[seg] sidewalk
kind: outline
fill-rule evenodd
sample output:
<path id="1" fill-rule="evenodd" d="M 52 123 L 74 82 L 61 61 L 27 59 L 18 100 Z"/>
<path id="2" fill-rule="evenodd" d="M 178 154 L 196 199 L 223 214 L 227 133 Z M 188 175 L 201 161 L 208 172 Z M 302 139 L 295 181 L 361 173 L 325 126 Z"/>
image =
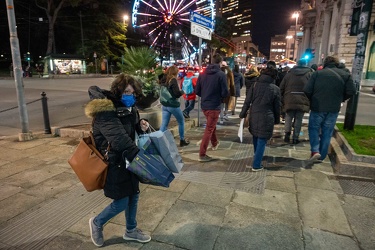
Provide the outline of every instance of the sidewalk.
<path id="1" fill-rule="evenodd" d="M 306 126 L 302 129 L 304 141 L 296 146 L 285 144 L 282 139 L 283 125 L 275 127 L 275 136 L 267 146 L 264 160 L 265 170 L 260 172 L 251 172 L 249 167 L 252 157 L 252 147 L 249 132 L 245 129 L 244 143 L 240 143 L 237 135 L 239 118 L 233 118 L 217 127 L 217 132 L 221 142 L 217 151 L 208 151 L 208 155 L 218 159 L 207 163 L 197 162 L 199 148 L 195 145 L 202 137 L 204 127 L 193 127 L 185 133 L 192 143 L 180 151 L 185 163 L 181 173 L 177 175 L 169 188 L 141 185 L 141 194 L 138 212 L 138 227 L 152 235 L 152 242 L 145 244 L 126 242 L 121 238 L 124 232 L 124 214 L 117 216 L 104 228 L 105 242 L 103 249 L 300 249 L 375 249 L 375 198 L 375 194 L 363 190 L 373 190 L 374 183 L 355 179 L 336 179 L 328 158 L 323 163 L 311 165 L 306 160 L 309 156 Z M 89 193 L 85 191 L 67 162 L 79 140 L 72 138 L 63 138 L 39 134 L 34 141 L 18 142 L 16 137 L 8 137 L 0 140 L 0 239 L 0 249 L 96 249 L 89 237 L 88 219 L 103 209 L 110 201 L 99 191 Z"/>

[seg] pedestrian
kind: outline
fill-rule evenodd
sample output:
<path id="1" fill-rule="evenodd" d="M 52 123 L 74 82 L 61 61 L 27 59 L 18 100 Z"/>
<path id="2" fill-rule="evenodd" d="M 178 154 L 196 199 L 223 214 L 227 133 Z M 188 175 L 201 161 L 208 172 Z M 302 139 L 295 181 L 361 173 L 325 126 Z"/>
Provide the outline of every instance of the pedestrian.
<path id="1" fill-rule="evenodd" d="M 256 81 L 259 76 L 260 75 L 258 70 L 256 66 L 252 66 L 245 74 L 245 83 L 246 91 L 245 93 L 246 97 L 249 90 L 253 85 Z"/>
<path id="2" fill-rule="evenodd" d="M 185 101 L 185 109 L 182 111 L 185 118 L 190 118 L 190 111 L 192 111 L 194 109 L 196 100 L 196 95 L 195 90 L 194 90 L 196 86 L 197 78 L 194 73 L 194 69 L 193 67 L 189 67 L 187 70 L 186 76 L 182 79 L 181 84 L 181 89 L 183 88 L 184 82 L 190 85 L 191 83 L 192 91 L 192 92 L 188 94 L 186 93 L 183 94 L 183 97 Z"/>
<path id="3" fill-rule="evenodd" d="M 233 104 L 231 108 L 232 112 L 232 115 L 235 115 L 235 108 L 237 104 L 237 100 L 239 96 L 240 98 L 240 92 L 244 84 L 244 76 L 240 73 L 239 66 L 237 63 L 234 67 L 233 73 L 234 79 L 235 95 Z"/>
<path id="4" fill-rule="evenodd" d="M 250 114 L 249 123 L 249 131 L 252 135 L 253 138 L 254 154 L 252 165 L 252 171 L 259 171 L 263 169 L 262 160 L 264 154 L 267 141 L 272 137 L 274 126 L 274 124 L 280 124 L 280 89 L 276 86 L 275 82 L 277 75 L 277 71 L 275 62 L 269 61 L 266 66 L 266 68 L 262 70 L 258 79 L 250 89 L 247 95 L 239 117 L 245 118 L 249 109 Z"/>
<path id="5" fill-rule="evenodd" d="M 297 144 L 300 142 L 299 137 L 301 129 L 303 117 L 305 112 L 309 112 L 309 100 L 303 91 L 304 86 L 306 85 L 313 71 L 312 69 L 306 66 L 304 61 L 299 60 L 296 67 L 293 67 L 285 76 L 282 81 L 280 85 L 281 101 L 283 105 L 282 107 L 282 111 L 285 112 L 285 121 L 284 130 L 285 128 L 284 142 L 289 143 L 292 129 L 293 126 L 292 144 Z"/>
<path id="6" fill-rule="evenodd" d="M 339 63 L 337 58 L 332 56 L 327 56 L 324 60 L 323 69 L 314 72 L 304 88 L 304 91 L 310 101 L 310 112 L 308 128 L 311 151 L 310 161 L 314 162 L 319 161 L 323 161 L 327 155 L 331 138 L 341 105 L 341 103 L 350 98 L 356 91 L 351 74 L 337 67 Z"/>
<path id="7" fill-rule="evenodd" d="M 89 87 L 89 94 L 91 101 L 85 106 L 85 114 L 92 119 L 92 131 L 97 149 L 105 156 L 109 144 L 108 156 L 109 160 L 108 171 L 104 188 L 104 196 L 113 199 L 111 203 L 95 217 L 90 218 L 89 223 L 91 239 L 95 246 L 101 247 L 104 243 L 103 228 L 107 222 L 120 213 L 124 212 L 126 229 L 123 237 L 125 240 L 136 241 L 143 243 L 149 242 L 152 238 L 137 228 L 137 220 L 136 220 L 138 201 L 140 192 L 138 179 L 135 174 L 127 170 L 127 166 L 136 156 L 139 150 L 135 142 L 135 136 L 136 132 L 139 134 L 145 133 L 148 129 L 149 125 L 146 119 L 140 119 L 139 114 L 135 106 L 136 98 L 142 94 L 141 88 L 134 78 L 124 74 L 120 74 L 113 80 L 110 90 L 103 90 L 96 86 Z"/>
<path id="8" fill-rule="evenodd" d="M 176 118 L 178 125 L 179 134 L 180 138 L 180 147 L 187 146 L 190 142 L 184 138 L 184 117 L 180 107 L 174 107 L 166 106 L 162 105 L 162 123 L 160 129 L 162 132 L 166 131 L 172 114 Z M 163 77 L 161 81 L 161 85 L 167 87 L 168 91 L 169 91 L 173 98 L 177 99 L 185 93 L 179 88 L 177 80 L 177 76 L 179 71 L 177 66 L 173 65 L 167 69 L 165 77 Z"/>
<path id="9" fill-rule="evenodd" d="M 222 100 L 228 96 L 229 92 L 227 84 L 227 78 L 224 72 L 220 68 L 219 64 L 223 61 L 221 55 L 217 54 L 213 58 L 213 64 L 208 65 L 205 71 L 199 75 L 195 91 L 197 95 L 201 97 L 201 108 L 206 118 L 206 125 L 199 152 L 199 161 L 203 162 L 207 162 L 214 159 L 206 154 L 209 142 L 211 142 L 211 149 L 216 151 L 220 143 L 217 137 L 216 132 L 216 125 L 218 120 L 222 105 Z"/>
<path id="10" fill-rule="evenodd" d="M 234 102 L 235 93 L 234 80 L 234 76 L 232 71 L 225 61 L 224 60 L 221 64 L 221 70 L 225 73 L 227 82 L 227 86 L 229 91 L 229 95 L 225 98 L 223 99 L 222 106 L 220 114 L 220 124 L 223 124 L 224 120 L 228 121 L 229 120 L 228 113 L 230 104 L 232 101 L 233 100 Z"/>

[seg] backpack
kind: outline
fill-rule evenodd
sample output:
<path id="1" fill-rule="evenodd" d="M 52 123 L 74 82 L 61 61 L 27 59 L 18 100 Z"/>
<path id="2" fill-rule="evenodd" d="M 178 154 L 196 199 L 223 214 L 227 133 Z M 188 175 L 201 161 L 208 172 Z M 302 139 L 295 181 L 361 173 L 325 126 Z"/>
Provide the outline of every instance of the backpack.
<path id="1" fill-rule="evenodd" d="M 193 85 L 192 81 L 193 77 L 185 77 L 183 82 L 182 85 L 182 89 L 186 95 L 193 93 L 194 89 L 193 90 Z"/>

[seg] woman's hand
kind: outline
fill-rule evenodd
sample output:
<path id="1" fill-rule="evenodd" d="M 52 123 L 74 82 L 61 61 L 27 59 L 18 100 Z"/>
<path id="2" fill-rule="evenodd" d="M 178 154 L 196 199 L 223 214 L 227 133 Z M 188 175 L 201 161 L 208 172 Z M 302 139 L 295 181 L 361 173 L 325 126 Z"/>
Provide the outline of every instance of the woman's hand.
<path id="1" fill-rule="evenodd" d="M 140 119 L 140 126 L 142 130 L 142 131 L 146 132 L 149 128 L 149 122 L 146 120 L 142 119 L 141 121 Z"/>

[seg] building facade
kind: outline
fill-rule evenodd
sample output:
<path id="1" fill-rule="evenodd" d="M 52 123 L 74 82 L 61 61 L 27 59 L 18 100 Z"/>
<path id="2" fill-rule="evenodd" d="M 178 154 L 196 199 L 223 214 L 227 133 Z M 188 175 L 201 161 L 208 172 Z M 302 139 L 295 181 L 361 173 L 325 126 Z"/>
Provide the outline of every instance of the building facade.
<path id="1" fill-rule="evenodd" d="M 330 55 L 338 57 L 340 60 L 344 60 L 347 68 L 351 70 L 353 66 L 358 36 L 353 34 L 352 19 L 357 18 L 360 19 L 358 15 L 356 18 L 356 12 L 365 2 L 361 0 L 328 0 L 324 1 L 306 0 L 302 0 L 301 5 L 301 23 L 303 27 L 303 36 L 299 52 L 309 49 L 315 50 L 315 56 L 310 63 L 322 64 L 325 57 Z M 363 66 L 363 72 L 362 79 L 375 79 L 375 37 L 374 33 L 375 23 L 375 7 L 373 4 L 371 13 L 366 13 L 371 16 L 366 45 L 361 49 L 365 50 L 365 60 Z"/>
<path id="2" fill-rule="evenodd" d="M 274 62 L 278 63 L 286 57 L 287 40 L 286 35 L 282 34 L 284 35 L 276 35 L 273 37 L 271 37 L 270 54 L 269 60 L 276 61 Z"/>

